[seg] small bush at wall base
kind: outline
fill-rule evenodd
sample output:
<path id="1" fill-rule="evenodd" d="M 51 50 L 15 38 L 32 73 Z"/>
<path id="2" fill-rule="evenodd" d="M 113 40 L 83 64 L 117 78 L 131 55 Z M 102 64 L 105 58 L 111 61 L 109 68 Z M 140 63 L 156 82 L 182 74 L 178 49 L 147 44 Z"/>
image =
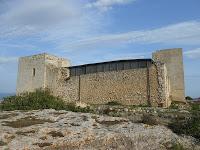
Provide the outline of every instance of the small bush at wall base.
<path id="1" fill-rule="evenodd" d="M 76 103 L 68 103 L 67 105 L 66 103 L 66 108 L 64 109 L 75 112 L 79 112 L 88 113 L 93 111 L 89 106 L 82 108 L 78 106 L 78 107 L 74 104 Z"/>
<path id="2" fill-rule="evenodd" d="M 172 102 L 169 108 L 172 109 L 179 109 L 179 103 L 175 102 Z"/>
<path id="3" fill-rule="evenodd" d="M 36 90 L 35 92 L 27 93 L 22 94 L 24 95 L 16 96 L 12 96 L 4 98 L 4 100 L 2 101 L 0 109 L 3 110 L 9 111 L 16 110 L 29 110 L 46 109 L 50 109 L 50 108 L 58 110 L 63 109 L 67 108 L 66 107 L 65 103 L 60 98 L 52 96 L 48 90 Z"/>
<path id="4" fill-rule="evenodd" d="M 139 104 L 141 105 L 137 105 L 137 107 L 151 107 L 147 104 Z"/>
<path id="5" fill-rule="evenodd" d="M 105 104 L 108 105 L 112 105 L 110 106 L 115 105 L 121 105 L 119 102 L 115 101 L 111 101 Z"/>

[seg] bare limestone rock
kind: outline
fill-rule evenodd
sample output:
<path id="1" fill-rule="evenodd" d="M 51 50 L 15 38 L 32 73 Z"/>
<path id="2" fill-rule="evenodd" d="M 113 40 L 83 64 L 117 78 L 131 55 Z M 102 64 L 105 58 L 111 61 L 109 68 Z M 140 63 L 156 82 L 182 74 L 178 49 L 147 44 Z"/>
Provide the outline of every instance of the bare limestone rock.
<path id="1" fill-rule="evenodd" d="M 134 149 L 143 150 L 164 150 L 171 149 L 175 145 L 179 144 L 186 149 L 193 149 L 198 150 L 200 147 L 196 145 L 194 139 L 190 137 L 186 137 L 178 136 L 169 129 L 163 126 L 157 126 L 159 125 L 152 126 L 140 123 L 133 123 L 129 120 L 124 118 L 102 116 L 86 113 L 76 113 L 65 111 L 56 111 L 51 109 L 49 110 L 22 112 L 23 111 L 2 112 L 0 114 L 0 149 L 21 150 L 26 150 L 30 149 L 37 150 L 41 149 L 50 150 L 58 149 L 63 150 L 79 149 L 88 150 L 92 150 L 97 149 L 102 150 L 109 149 L 130 150 Z"/>

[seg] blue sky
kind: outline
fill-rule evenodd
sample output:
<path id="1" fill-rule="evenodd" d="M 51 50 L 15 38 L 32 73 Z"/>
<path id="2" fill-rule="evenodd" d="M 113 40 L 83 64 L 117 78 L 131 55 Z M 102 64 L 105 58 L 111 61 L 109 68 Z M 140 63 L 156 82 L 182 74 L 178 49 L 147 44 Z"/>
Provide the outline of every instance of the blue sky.
<path id="1" fill-rule="evenodd" d="M 185 77 L 186 94 L 195 97 L 200 96 L 200 73 L 199 69 L 200 63 L 200 0 L 47 0 L 43 1 L 39 0 L 0 0 L 0 92 L 15 92 L 17 73 L 17 59 L 21 56 L 30 55 L 45 52 L 64 57 L 70 59 L 73 65 L 111 60 L 133 58 L 150 58 L 153 51 L 161 49 L 172 48 L 183 48 L 184 57 Z"/>

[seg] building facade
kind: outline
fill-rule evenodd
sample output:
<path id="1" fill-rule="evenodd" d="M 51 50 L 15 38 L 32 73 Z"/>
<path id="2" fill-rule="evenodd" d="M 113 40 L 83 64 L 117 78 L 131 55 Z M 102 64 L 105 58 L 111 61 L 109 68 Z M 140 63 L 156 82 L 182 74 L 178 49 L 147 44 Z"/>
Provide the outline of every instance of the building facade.
<path id="1" fill-rule="evenodd" d="M 140 59 L 122 60 L 74 66 L 70 66 L 69 60 L 50 55 L 46 53 L 42 54 L 19 58 L 17 86 L 17 95 L 26 92 L 31 92 L 37 89 L 49 89 L 53 95 L 58 96 L 67 102 L 82 102 L 90 104 L 104 104 L 110 101 L 116 101 L 125 105 L 145 105 L 165 107 L 170 106 L 171 102 L 174 101 L 185 102 L 184 85 L 183 60 L 182 56 L 182 49 L 170 49 L 166 50 L 160 50 L 153 53 L 152 59 Z"/>

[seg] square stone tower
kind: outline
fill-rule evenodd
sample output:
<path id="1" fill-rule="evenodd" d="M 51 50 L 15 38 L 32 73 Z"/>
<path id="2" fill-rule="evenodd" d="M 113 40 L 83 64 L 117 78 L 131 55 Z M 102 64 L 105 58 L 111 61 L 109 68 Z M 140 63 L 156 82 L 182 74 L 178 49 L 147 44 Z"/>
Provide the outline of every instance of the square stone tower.
<path id="1" fill-rule="evenodd" d="M 173 101 L 185 102 L 184 78 L 183 63 L 182 49 L 180 48 L 177 48 L 173 49 L 168 49 L 156 51 L 152 56 L 154 61 L 164 63 L 166 67 L 168 74 L 170 82 L 170 99 Z"/>
<path id="2" fill-rule="evenodd" d="M 70 64 L 68 60 L 44 53 L 42 54 L 34 55 L 32 56 L 22 57 L 19 59 L 18 72 L 17 87 L 16 91 L 17 95 L 18 95 L 25 92 L 31 92 L 35 90 L 36 89 L 38 89 L 43 88 L 41 89 L 48 88 L 52 90 L 55 85 L 54 86 L 56 80 L 55 79 L 58 73 L 58 69 L 64 67 L 69 67 Z"/>

